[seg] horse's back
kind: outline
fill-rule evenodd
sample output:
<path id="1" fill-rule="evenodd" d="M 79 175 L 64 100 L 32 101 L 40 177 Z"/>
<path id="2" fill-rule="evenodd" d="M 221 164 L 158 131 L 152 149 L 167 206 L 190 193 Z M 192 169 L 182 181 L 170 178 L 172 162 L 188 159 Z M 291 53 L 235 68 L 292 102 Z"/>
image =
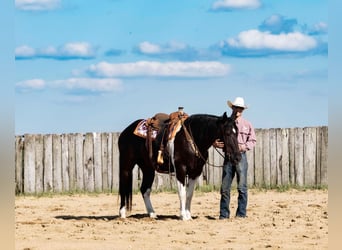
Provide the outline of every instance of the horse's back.
<path id="1" fill-rule="evenodd" d="M 140 149 L 141 144 L 144 144 L 144 139 L 134 134 L 134 131 L 139 123 L 142 119 L 133 122 L 120 133 L 118 140 L 118 144 L 120 155 L 120 156 L 135 153 L 133 152 Z"/>

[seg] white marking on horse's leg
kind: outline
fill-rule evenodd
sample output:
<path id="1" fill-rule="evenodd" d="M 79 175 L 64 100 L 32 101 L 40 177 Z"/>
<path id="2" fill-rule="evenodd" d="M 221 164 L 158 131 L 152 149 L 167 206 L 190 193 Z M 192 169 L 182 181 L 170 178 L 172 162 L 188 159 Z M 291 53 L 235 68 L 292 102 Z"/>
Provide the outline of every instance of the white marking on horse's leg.
<path id="1" fill-rule="evenodd" d="M 124 219 L 125 217 L 126 219 L 126 208 L 124 205 L 119 211 L 120 217 Z"/>
<path id="2" fill-rule="evenodd" d="M 149 189 L 151 188 L 147 189 L 145 193 L 143 194 L 143 198 L 147 212 L 151 218 L 155 218 L 158 216 L 156 215 L 154 210 L 150 199 L 151 189 Z"/>
<path id="3" fill-rule="evenodd" d="M 193 195 L 193 193 L 197 178 L 194 180 L 190 178 L 188 181 L 188 186 L 186 196 L 186 203 L 185 207 L 187 219 L 190 220 L 192 219 L 191 214 L 191 203 Z"/>
<path id="4" fill-rule="evenodd" d="M 186 186 L 182 184 L 182 183 L 177 180 L 178 193 L 180 201 L 180 218 L 183 220 L 188 220 L 187 216 L 186 215 Z"/>
<path id="5" fill-rule="evenodd" d="M 180 218 L 183 220 L 190 220 L 191 218 L 191 216 L 189 217 L 186 212 L 186 186 L 177 180 L 178 195 L 180 200 Z M 168 147 L 169 154 L 171 159 L 171 161 L 175 169 L 175 175 L 177 176 L 176 168 L 174 160 L 174 139 L 172 140 L 170 140 L 167 145 Z"/>
<path id="6" fill-rule="evenodd" d="M 175 166 L 174 161 L 174 139 L 170 140 L 169 140 L 167 144 L 167 148 L 171 159 L 172 165 Z"/>

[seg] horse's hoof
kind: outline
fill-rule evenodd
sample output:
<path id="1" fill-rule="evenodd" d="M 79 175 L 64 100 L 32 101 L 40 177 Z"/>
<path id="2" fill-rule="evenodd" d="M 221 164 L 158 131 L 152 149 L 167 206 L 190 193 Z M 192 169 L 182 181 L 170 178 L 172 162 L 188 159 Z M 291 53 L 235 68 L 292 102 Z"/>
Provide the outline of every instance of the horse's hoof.
<path id="1" fill-rule="evenodd" d="M 180 219 L 184 221 L 188 221 L 192 220 L 192 218 L 190 214 L 184 214 L 186 215 L 182 215 L 181 214 Z"/>
<path id="2" fill-rule="evenodd" d="M 191 216 L 190 218 L 186 217 L 181 217 L 181 220 L 184 221 L 191 221 L 192 220 Z"/>
<path id="3" fill-rule="evenodd" d="M 150 214 L 149 212 L 149 217 L 155 219 L 157 218 L 157 214 L 153 212 L 151 212 Z"/>
<path id="4" fill-rule="evenodd" d="M 123 208 L 121 208 L 119 212 L 120 218 L 125 219 L 126 217 L 126 210 L 123 206 Z"/>

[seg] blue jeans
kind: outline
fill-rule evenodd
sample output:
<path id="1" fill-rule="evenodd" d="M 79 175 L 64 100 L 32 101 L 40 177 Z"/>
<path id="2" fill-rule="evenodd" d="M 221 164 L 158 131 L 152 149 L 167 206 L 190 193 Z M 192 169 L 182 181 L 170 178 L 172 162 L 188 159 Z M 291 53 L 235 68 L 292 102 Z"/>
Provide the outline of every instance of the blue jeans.
<path id="1" fill-rule="evenodd" d="M 247 160 L 246 153 L 242 153 L 241 156 L 242 156 L 241 160 L 238 165 L 235 166 L 230 163 L 226 161 L 223 166 L 222 181 L 221 189 L 220 212 L 220 219 L 229 218 L 230 216 L 230 209 L 229 209 L 231 185 L 233 180 L 236 172 L 237 179 L 238 201 L 238 206 L 236 212 L 236 216 L 241 217 L 246 217 L 246 210 L 248 197 L 247 180 L 247 175 L 248 165 Z"/>

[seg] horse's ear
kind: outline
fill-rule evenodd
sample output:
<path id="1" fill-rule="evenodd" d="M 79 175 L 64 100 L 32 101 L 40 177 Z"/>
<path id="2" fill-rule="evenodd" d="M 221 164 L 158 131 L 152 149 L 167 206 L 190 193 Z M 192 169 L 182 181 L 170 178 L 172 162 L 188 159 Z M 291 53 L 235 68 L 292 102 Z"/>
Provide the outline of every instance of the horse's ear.
<path id="1" fill-rule="evenodd" d="M 229 117 L 227 117 L 227 114 L 228 113 L 224 112 L 222 118 L 223 116 L 224 121 L 225 120 Z"/>

